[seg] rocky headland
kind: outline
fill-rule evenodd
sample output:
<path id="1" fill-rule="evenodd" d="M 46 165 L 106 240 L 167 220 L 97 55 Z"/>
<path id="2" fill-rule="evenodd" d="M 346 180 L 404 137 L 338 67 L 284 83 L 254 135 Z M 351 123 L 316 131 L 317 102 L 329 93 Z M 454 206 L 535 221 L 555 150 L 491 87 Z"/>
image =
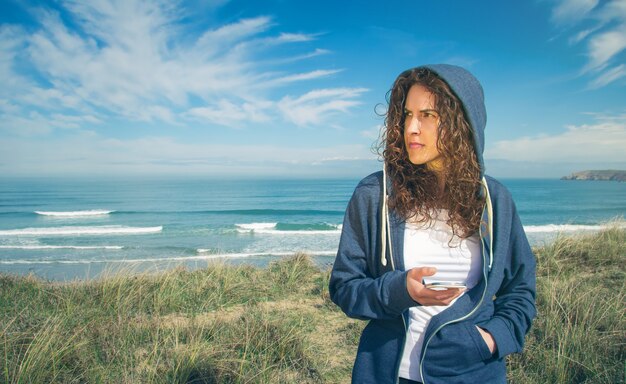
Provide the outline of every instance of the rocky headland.
<path id="1" fill-rule="evenodd" d="M 562 177 L 561 180 L 588 180 L 611 181 L 617 181 L 622 182 L 626 181 L 626 171 L 622 170 L 588 170 L 572 173 L 571 175 Z"/>

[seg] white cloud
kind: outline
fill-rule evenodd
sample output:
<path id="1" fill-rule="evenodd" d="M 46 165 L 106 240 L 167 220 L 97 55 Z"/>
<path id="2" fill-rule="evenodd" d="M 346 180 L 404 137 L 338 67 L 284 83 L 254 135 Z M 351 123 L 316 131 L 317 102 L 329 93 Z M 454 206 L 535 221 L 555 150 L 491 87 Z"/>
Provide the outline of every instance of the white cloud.
<path id="1" fill-rule="evenodd" d="M 368 90 L 364 88 L 338 88 L 334 89 L 323 89 L 311 91 L 297 98 L 286 96 L 278 102 L 278 108 L 286 120 L 300 126 L 313 125 L 323 123 L 328 116 L 340 112 L 345 112 L 350 108 L 360 104 L 360 102 L 353 99 Z"/>
<path id="2" fill-rule="evenodd" d="M 78 115 L 73 115 L 53 114 L 51 116 L 50 125 L 62 128 L 75 129 L 81 128 L 86 124 L 91 125 L 96 124 L 100 124 L 102 121 L 98 118 L 94 116 L 88 115 L 76 116 Z"/>
<path id="3" fill-rule="evenodd" d="M 292 63 L 308 59 L 319 56 L 326 55 L 332 53 L 330 50 L 317 48 L 314 51 L 307 53 L 290 57 L 274 59 L 264 60 L 257 62 L 261 65 L 279 65 Z"/>
<path id="4" fill-rule="evenodd" d="M 618 66 L 609 69 L 604 72 L 593 81 L 591 82 L 590 87 L 593 88 L 600 88 L 621 78 L 626 76 L 626 65 L 622 64 Z"/>
<path id="5" fill-rule="evenodd" d="M 583 40 L 587 37 L 594 32 L 595 32 L 596 28 L 592 29 L 587 29 L 579 32 L 574 36 L 569 39 L 569 43 L 571 44 L 575 44 Z"/>
<path id="6" fill-rule="evenodd" d="M 626 115 L 612 116 L 605 116 L 597 115 L 595 124 L 576 126 L 569 126 L 564 133 L 553 135 L 544 135 L 533 137 L 527 137 L 511 140 L 505 140 L 497 142 L 486 150 L 485 158 L 515 161 L 542 162 L 550 161 L 557 162 L 570 162 L 574 163 L 585 162 L 591 163 L 598 162 L 626 162 Z"/>
<path id="7" fill-rule="evenodd" d="M 41 28 L 32 31 L 18 26 L 0 26 L 0 84 L 0 103 L 5 121 L 26 119 L 33 108 L 44 117 L 54 114 L 96 116 L 100 122 L 112 118 L 132 121 L 163 122 L 174 125 L 187 123 L 191 116 L 210 122 L 225 121 L 227 126 L 248 118 L 257 122 L 280 118 L 281 114 L 268 112 L 266 108 L 280 101 L 281 95 L 268 99 L 273 90 L 291 83 L 317 80 L 337 74 L 342 70 L 320 68 L 301 73 L 284 70 L 281 65 L 330 53 L 318 47 L 311 52 L 310 43 L 316 40 L 320 34 L 293 33 L 274 30 L 276 25 L 268 15 L 237 20 L 225 25 L 214 25 L 198 32 L 183 22 L 188 11 L 181 4 L 157 0 L 98 0 L 82 2 L 68 0 L 60 3 L 67 11 L 62 14 L 41 8 L 34 13 Z M 347 103 L 342 92 L 336 99 L 329 98 L 325 106 L 315 109 L 318 115 L 307 118 L 308 122 L 324 121 L 329 113 L 344 112 L 358 103 L 354 99 Z M 284 57 L 272 51 L 284 44 L 302 45 L 302 50 L 290 49 L 292 56 Z M 248 115 L 244 118 L 230 113 L 241 109 Z"/>
<path id="8" fill-rule="evenodd" d="M 3 52 L 0 56 L 0 78 L 3 79 L 3 87 L 0 87 L 0 95 L 4 96 L 8 92 L 12 89 L 22 85 L 23 78 L 15 73 L 14 62 L 19 51 L 24 44 L 23 31 L 21 28 L 4 25 L 0 25 L 0 52 Z"/>
<path id="9" fill-rule="evenodd" d="M 223 48 L 241 40 L 258 34 L 267 30 L 271 27 L 271 18 L 263 16 L 254 18 L 238 20 L 238 22 L 229 24 L 218 28 L 214 30 L 210 30 L 203 33 L 196 43 L 196 48 L 207 53 L 207 51 L 212 52 L 218 44 Z"/>
<path id="10" fill-rule="evenodd" d="M 584 42 L 585 53 L 588 59 L 586 63 L 581 70 L 582 74 L 591 77 L 589 88 L 600 88 L 616 82 L 623 77 L 621 66 L 626 48 L 626 0 L 614 0 L 601 3 L 596 0 L 559 0 L 553 9 L 552 20 L 559 26 L 572 30 L 573 35 L 569 37 L 569 44 L 576 44 Z"/>
<path id="11" fill-rule="evenodd" d="M 309 72 L 291 75 L 278 78 L 274 79 L 269 82 L 263 84 L 268 86 L 268 84 L 275 85 L 283 83 L 289 83 L 299 81 L 310 80 L 328 76 L 342 71 L 340 70 L 317 70 Z"/>
<path id="12" fill-rule="evenodd" d="M 325 124 L 337 113 L 345 113 L 351 108 L 360 104 L 355 99 L 368 90 L 364 88 L 334 88 L 332 89 L 322 89 L 310 91 L 298 97 L 286 96 L 277 102 L 262 100 L 255 100 L 239 104 L 229 100 L 223 99 L 209 106 L 193 108 L 187 111 L 186 117 L 199 121 L 205 121 L 220 125 L 234 127 L 241 127 L 248 123 L 262 123 L 280 119 L 299 126 L 305 126 Z"/>
<path id="13" fill-rule="evenodd" d="M 0 115 L 0 130 L 4 135 L 19 136 L 40 136 L 49 134 L 54 127 L 48 119 L 37 112 L 31 112 L 24 116 L 18 115 Z M 1 142 L 2 146 L 0 152 L 6 151 L 9 148 L 7 139 L 3 139 Z M 7 162 L 11 160 L 11 158 L 7 158 Z"/>
<path id="14" fill-rule="evenodd" d="M 7 136 L 44 136 L 49 134 L 55 129 L 68 130 L 83 129 L 99 125 L 102 123 L 99 117 L 92 115 L 68 115 L 59 113 L 55 113 L 48 115 L 43 115 L 36 111 L 32 111 L 24 116 L 17 114 L 0 114 L 0 132 Z M 6 146 L 3 139 L 0 150 L 5 150 Z"/>
<path id="15" fill-rule="evenodd" d="M 270 111 L 274 103 L 261 101 L 260 102 L 236 104 L 228 100 L 222 99 L 215 104 L 210 106 L 193 108 L 188 111 L 186 115 L 190 118 L 200 121 L 206 121 L 215 124 L 232 127 L 238 127 L 247 122 L 259 123 L 271 121 Z"/>
<path id="16" fill-rule="evenodd" d="M 286 33 L 282 33 L 278 36 L 277 41 L 284 42 L 303 42 L 312 40 L 316 37 L 314 35 L 300 34 Z"/>
<path id="17" fill-rule="evenodd" d="M 608 62 L 615 56 L 626 48 L 626 23 L 619 28 L 603 33 L 597 34 L 590 38 L 588 46 L 590 61 L 587 67 L 588 70 L 601 69 L 605 68 Z"/>
<path id="18" fill-rule="evenodd" d="M 301 55 L 275 61 L 278 63 L 288 63 L 307 59 L 323 55 L 326 55 L 332 53 L 330 50 L 317 48 L 312 52 Z"/>
<path id="19" fill-rule="evenodd" d="M 582 19 L 592 10 L 596 7 L 599 1 L 597 0 L 559 0 L 552 12 L 552 20 L 558 23 L 570 23 Z"/>
<path id="20" fill-rule="evenodd" d="M 603 3 L 605 4 L 602 8 L 598 10 L 598 17 L 602 19 L 602 21 L 606 23 L 612 20 L 623 21 L 626 16 L 626 0 L 614 0 Z"/>

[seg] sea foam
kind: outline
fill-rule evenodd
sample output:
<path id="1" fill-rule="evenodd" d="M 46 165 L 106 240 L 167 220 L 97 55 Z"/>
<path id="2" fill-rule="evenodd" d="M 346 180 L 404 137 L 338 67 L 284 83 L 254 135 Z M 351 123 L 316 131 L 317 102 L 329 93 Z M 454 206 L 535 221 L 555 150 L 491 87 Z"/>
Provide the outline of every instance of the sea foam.
<path id="1" fill-rule="evenodd" d="M 272 252 L 273 251 L 265 252 L 253 252 L 231 253 L 213 253 L 216 251 L 209 249 L 201 249 L 201 248 L 196 251 L 201 254 L 206 253 L 211 253 L 206 255 L 191 257 L 191 259 L 198 258 L 200 259 L 221 258 L 244 258 L 248 257 L 271 256 L 291 256 L 298 252 L 291 251 L 289 252 L 282 251 Z M 319 251 L 301 250 L 301 252 L 312 255 L 321 256 L 333 256 L 337 254 L 336 250 L 332 251 Z M 186 260 L 190 259 L 189 257 L 180 259 Z"/>
<path id="2" fill-rule="evenodd" d="M 0 236 L 56 236 L 79 235 L 130 235 L 155 233 L 162 232 L 163 226 L 147 227 L 133 227 L 112 225 L 110 226 L 73 226 L 53 227 L 31 228 L 4 230 L 0 230 Z"/>
<path id="3" fill-rule="evenodd" d="M 620 228 L 626 228 L 626 223 L 611 223 L 613 224 L 599 225 L 586 225 L 564 224 L 531 225 L 524 226 L 525 233 L 556 233 L 567 232 L 590 231 L 598 231 L 607 229 L 615 227 Z"/>
<path id="4" fill-rule="evenodd" d="M 0 265 L 11 265 L 62 264 L 100 264 L 105 263 L 114 264 L 120 264 L 178 262 L 216 259 L 221 258 L 242 258 L 260 256 L 270 256 L 281 257 L 294 255 L 297 252 L 255 252 L 251 253 L 213 253 L 204 255 L 188 256 L 156 257 L 149 258 L 125 259 L 113 259 L 99 258 L 96 260 L 89 260 L 85 259 L 79 260 L 53 260 L 49 259 L 41 260 L 28 260 L 22 259 L 4 260 L 0 260 Z M 301 251 L 309 254 L 319 256 L 334 256 L 337 251 Z M 202 254 L 202 248 L 197 251 Z"/>
<path id="5" fill-rule="evenodd" d="M 80 211 L 35 211 L 36 214 L 45 216 L 62 217 L 81 217 L 96 216 L 107 215 L 116 211 L 112 210 L 82 210 Z"/>
<path id="6" fill-rule="evenodd" d="M 123 246 L 83 246 L 61 245 L 0 245 L 0 249 L 12 249 L 35 250 L 54 250 L 61 249 L 84 250 L 120 250 L 124 248 Z"/>
<path id="7" fill-rule="evenodd" d="M 341 231 L 342 225 L 326 224 L 295 224 L 273 223 L 249 223 L 245 224 L 235 224 L 238 233 L 268 234 L 273 235 L 322 235 L 339 234 Z"/>

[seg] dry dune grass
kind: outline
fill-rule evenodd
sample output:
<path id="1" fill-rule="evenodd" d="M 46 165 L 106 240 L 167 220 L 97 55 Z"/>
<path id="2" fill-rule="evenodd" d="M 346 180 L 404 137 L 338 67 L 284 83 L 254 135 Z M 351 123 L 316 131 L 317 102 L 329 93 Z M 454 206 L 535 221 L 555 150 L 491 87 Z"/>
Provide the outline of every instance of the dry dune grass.
<path id="1" fill-rule="evenodd" d="M 91 382 L 114 383 L 348 383 L 360 332 L 365 323 L 347 318 L 330 302 L 327 289 L 329 273 L 316 267 L 306 255 L 297 254 L 263 268 L 216 263 L 200 270 L 189 271 L 181 268 L 158 274 L 120 273 L 96 280 L 61 284 L 28 277 L 0 275 L 0 357 L 3 361 L 0 383 L 76 383 Z M 578 237 L 562 237 L 536 251 L 538 262 L 538 317 L 528 337 L 525 353 L 509 357 L 509 382 L 516 383 L 606 383 L 624 382 L 626 327 L 624 308 L 626 289 L 626 230 L 615 228 L 598 234 Z"/>

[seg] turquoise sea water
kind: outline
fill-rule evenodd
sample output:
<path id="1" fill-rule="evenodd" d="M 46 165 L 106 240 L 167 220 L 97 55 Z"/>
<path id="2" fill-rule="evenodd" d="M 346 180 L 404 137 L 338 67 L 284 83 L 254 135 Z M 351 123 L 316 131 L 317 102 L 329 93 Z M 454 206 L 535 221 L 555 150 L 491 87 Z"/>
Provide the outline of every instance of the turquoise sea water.
<path id="1" fill-rule="evenodd" d="M 120 180 L 0 179 L 0 271 L 20 274 L 33 273 L 52 279 L 92 278 L 103 271 L 157 269 L 182 264 L 192 267 L 202 266 L 213 260 L 264 265 L 273 260 L 301 251 L 312 254 L 321 265 L 332 263 L 337 247 L 345 208 L 358 180 L 214 180 L 204 179 Z M 512 192 L 529 238 L 534 245 L 548 241 L 560 232 L 590 231 L 597 230 L 608 221 L 626 215 L 626 183 L 608 182 L 515 179 L 502 181 Z"/>

